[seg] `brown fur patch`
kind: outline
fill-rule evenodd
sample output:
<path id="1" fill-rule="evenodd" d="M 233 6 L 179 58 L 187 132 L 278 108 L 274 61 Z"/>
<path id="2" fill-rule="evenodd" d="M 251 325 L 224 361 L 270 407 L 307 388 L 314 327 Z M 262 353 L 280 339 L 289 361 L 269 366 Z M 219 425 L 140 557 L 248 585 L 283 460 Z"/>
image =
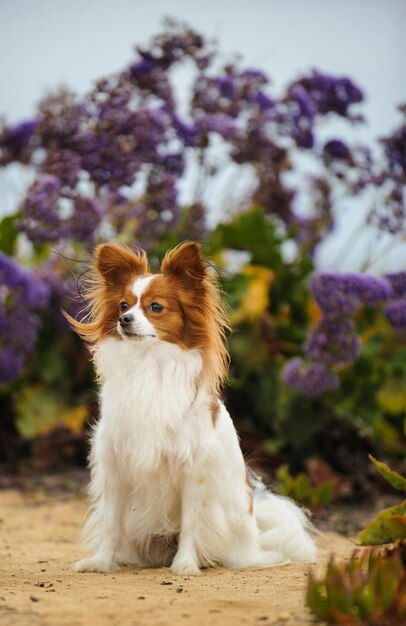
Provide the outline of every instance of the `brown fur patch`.
<path id="1" fill-rule="evenodd" d="M 211 401 L 210 408 L 211 414 L 211 418 L 213 426 L 214 427 L 216 426 L 219 410 L 219 403 L 217 398 L 213 398 Z"/>
<path id="2" fill-rule="evenodd" d="M 141 296 L 142 311 L 157 331 L 160 339 L 176 344 L 183 348 L 193 348 L 198 346 L 193 345 L 189 345 L 187 334 L 187 322 L 184 311 L 182 310 L 181 295 L 175 282 L 169 277 L 165 277 L 158 274 Z M 149 308 L 153 302 L 162 305 L 163 309 L 161 312 L 155 313 Z"/>
<path id="3" fill-rule="evenodd" d="M 74 330 L 90 345 L 94 345 L 107 336 L 119 336 L 116 329 L 119 315 L 119 307 L 122 300 L 128 301 L 130 305 L 134 304 L 136 299 L 130 290 L 130 286 L 137 277 L 147 274 L 148 264 L 145 252 L 137 250 L 133 251 L 127 247 L 116 244 L 101 244 L 96 249 L 95 260 L 85 286 L 85 294 L 88 304 L 87 309 L 83 313 L 83 318 L 79 321 L 64 313 Z"/>

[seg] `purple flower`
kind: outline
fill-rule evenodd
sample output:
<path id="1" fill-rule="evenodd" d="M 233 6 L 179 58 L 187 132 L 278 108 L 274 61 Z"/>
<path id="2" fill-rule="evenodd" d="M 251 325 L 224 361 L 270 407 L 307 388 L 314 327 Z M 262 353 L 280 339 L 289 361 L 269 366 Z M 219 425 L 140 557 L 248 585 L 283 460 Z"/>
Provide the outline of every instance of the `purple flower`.
<path id="1" fill-rule="evenodd" d="M 363 302 L 374 304 L 384 301 L 391 297 L 392 293 L 392 290 L 390 282 L 384 278 L 375 277 L 363 274 L 349 274 L 344 277 L 345 288 L 349 291 L 353 291 L 359 298 Z"/>
<path id="2" fill-rule="evenodd" d="M 0 283 L 2 290 L 0 293 L 0 302 L 4 305 L 13 305 L 20 300 L 25 304 L 28 309 L 42 308 L 46 304 L 48 297 L 48 290 L 42 281 L 35 277 L 35 275 L 27 269 L 21 267 L 12 259 L 0 251 Z"/>
<path id="3" fill-rule="evenodd" d="M 19 161 L 26 162 L 30 157 L 32 149 L 30 145 L 38 124 L 37 120 L 28 120 L 11 127 L 5 128 L 0 135 L 0 164 L 6 164 L 15 161 Z"/>
<path id="4" fill-rule="evenodd" d="M 338 274 L 325 273 L 314 276 L 311 280 L 310 285 L 310 290 L 318 305 L 324 313 L 331 314 L 352 315 L 357 309 L 359 302 L 355 294 L 347 291 L 344 284 L 343 276 Z"/>
<path id="5" fill-rule="evenodd" d="M 152 95 L 173 106 L 173 96 L 171 84 L 167 73 L 163 67 L 153 60 L 142 59 L 142 60 L 130 66 L 129 71 L 130 78 L 136 85 L 139 89 L 144 91 L 148 95 Z"/>
<path id="6" fill-rule="evenodd" d="M 323 364 L 313 363 L 305 364 L 301 358 L 297 357 L 290 360 L 285 366 L 282 373 L 282 378 L 287 385 L 298 390 L 304 395 L 308 397 L 317 397 L 329 391 L 333 391 L 337 389 L 339 385 L 338 377 L 336 373 L 330 370 Z"/>
<path id="7" fill-rule="evenodd" d="M 49 300 L 49 290 L 46 284 L 28 270 L 19 266 L 14 260 L 0 252 L 0 384 L 8 383 L 16 378 L 23 366 L 25 359 L 34 347 L 40 322 L 37 311 L 45 307 Z"/>
<path id="8" fill-rule="evenodd" d="M 304 346 L 304 350 L 307 358 L 314 362 L 321 363 L 328 365 L 346 366 L 355 361 L 360 352 L 361 346 L 360 341 L 355 333 L 353 321 L 347 318 L 332 316 L 325 316 L 318 324 L 308 338 Z"/>
<path id="9" fill-rule="evenodd" d="M 374 304 L 378 302 L 386 300 L 391 296 L 392 292 L 391 286 L 388 280 L 371 276 L 361 274 L 349 273 L 335 274 L 331 273 L 323 273 L 313 277 L 310 283 L 310 290 L 317 303 L 324 313 L 334 315 L 345 315 L 349 316 L 353 315 L 361 303 L 367 303 Z"/>
<path id="10" fill-rule="evenodd" d="M 260 70 L 253 68 L 249 68 L 242 71 L 240 76 L 245 79 L 248 79 L 257 86 L 261 86 L 269 82 L 269 79 L 266 73 Z"/>
<path id="11" fill-rule="evenodd" d="M 276 104 L 274 108 L 268 112 L 268 116 L 276 125 L 276 130 L 278 134 L 292 138 L 298 147 L 307 149 L 311 149 L 314 144 L 313 128 L 316 111 L 312 100 L 306 91 L 301 85 L 294 85 L 289 88 L 287 96 L 283 100 Z"/>
<path id="12" fill-rule="evenodd" d="M 14 349 L 7 347 L 2 347 L 0 351 L 0 385 L 10 383 L 17 377 L 21 370 L 23 366 L 23 354 Z"/>
<path id="13" fill-rule="evenodd" d="M 83 309 L 84 303 L 82 299 L 72 297 L 72 294 L 76 294 L 78 290 L 77 280 L 70 271 L 67 271 L 67 266 L 66 262 L 56 255 L 54 255 L 44 263 L 38 271 L 38 277 L 48 290 L 49 297 L 46 310 L 48 315 L 51 315 L 53 323 L 58 330 L 65 333 L 70 332 L 70 327 L 66 319 L 62 314 L 62 309 L 66 311 L 75 318 Z"/>
<path id="14" fill-rule="evenodd" d="M 386 156 L 390 171 L 396 174 L 406 176 L 406 125 L 404 122 L 400 127 L 393 132 L 391 136 L 383 139 L 381 141 L 384 146 Z"/>
<path id="15" fill-rule="evenodd" d="M 201 74 L 196 81 L 192 99 L 192 109 L 197 116 L 202 113 L 211 114 L 224 114 L 232 118 L 236 118 L 241 114 L 247 112 L 252 114 L 257 107 L 253 108 L 252 104 L 259 105 L 260 109 L 267 110 L 273 106 L 273 101 L 269 99 L 263 91 L 263 85 L 269 81 L 261 71 L 252 70 L 240 71 L 234 66 L 229 66 L 224 74 L 214 77 Z"/>
<path id="16" fill-rule="evenodd" d="M 352 119 L 349 110 L 352 105 L 362 101 L 364 97 L 362 90 L 347 77 L 338 77 L 321 73 L 322 72 L 314 71 L 311 75 L 294 82 L 289 89 L 289 93 L 296 92 L 297 88 L 301 87 L 307 94 L 312 103 L 316 113 L 323 115 L 333 112 L 341 116 Z"/>
<path id="17" fill-rule="evenodd" d="M 142 239 L 142 243 L 148 248 L 152 240 L 160 236 L 178 223 L 180 215 L 177 190 L 177 177 L 160 169 L 153 169 L 149 174 L 146 187 L 146 191 L 142 200 L 138 205 L 138 218 L 142 218 L 142 226 L 139 233 Z"/>
<path id="18" fill-rule="evenodd" d="M 299 83 L 290 87 L 288 91 L 290 98 L 288 101 L 295 103 L 298 109 L 298 118 L 306 118 L 309 120 L 313 120 L 316 113 L 316 109 L 314 103 L 310 97 L 306 89 L 305 89 Z"/>
<path id="19" fill-rule="evenodd" d="M 387 319 L 391 325 L 394 329 L 401 330 L 406 329 L 406 298 L 395 300 L 387 304 L 384 310 L 384 314 Z"/>
<path id="20" fill-rule="evenodd" d="M 385 277 L 390 283 L 393 291 L 393 295 L 398 298 L 402 298 L 406 296 L 406 271 L 400 271 L 402 272 L 386 274 Z"/>
<path id="21" fill-rule="evenodd" d="M 82 161 L 81 157 L 78 153 L 68 149 L 50 149 L 49 151 L 43 167 L 44 172 L 57 178 L 60 182 L 62 186 L 72 189 L 76 187 L 79 179 L 79 175 L 82 165 Z"/>
<path id="22" fill-rule="evenodd" d="M 149 73 L 153 70 L 159 66 L 156 61 L 149 59 L 141 59 L 141 60 L 131 65 L 129 69 L 132 75 L 136 77 L 142 76 Z"/>
<path id="23" fill-rule="evenodd" d="M 328 159 L 347 160 L 350 158 L 351 154 L 348 148 L 344 142 L 337 139 L 333 139 L 327 142 L 326 142 L 323 148 L 323 153 L 324 157 Z"/>
<path id="24" fill-rule="evenodd" d="M 218 134 L 227 140 L 234 139 L 237 135 L 237 128 L 232 118 L 222 114 L 214 114 L 212 115 L 206 115 L 198 117 L 195 121 L 195 127 L 197 132 L 200 136 L 209 134 L 207 133 L 213 132 Z"/>
<path id="25" fill-rule="evenodd" d="M 76 240 L 88 243 L 94 243 L 97 238 L 97 230 L 101 222 L 103 216 L 103 212 L 100 205 L 94 199 L 77 196 L 74 201 L 74 213 L 69 221 L 70 236 Z"/>
<path id="26" fill-rule="evenodd" d="M 258 105 L 261 110 L 265 111 L 270 109 L 274 107 L 275 105 L 275 101 L 269 97 L 262 91 L 258 91 L 254 96 L 252 99 L 252 102 Z"/>
<path id="27" fill-rule="evenodd" d="M 229 74 L 227 74 L 218 77 L 213 80 L 213 86 L 217 87 L 219 92 L 219 96 L 222 97 L 231 99 L 235 97 L 237 93 L 237 88 L 236 81 L 233 76 Z"/>
<path id="28" fill-rule="evenodd" d="M 164 108 L 140 108 L 134 111 L 127 108 L 106 105 L 103 114 L 103 118 L 92 131 L 85 131 L 76 137 L 76 148 L 82 155 L 82 168 L 88 172 L 95 183 L 100 187 L 106 186 L 113 191 L 117 191 L 123 186 L 131 186 L 134 182 L 137 174 L 145 164 L 151 164 L 155 163 L 163 147 L 169 140 L 169 134 L 171 119 Z"/>
<path id="29" fill-rule="evenodd" d="M 28 191 L 25 199 L 20 208 L 20 227 L 34 243 L 40 243 L 54 242 L 66 236 L 66 226 L 61 220 L 59 214 L 58 203 L 61 193 L 61 185 L 59 179 L 55 176 L 47 174 L 40 174 Z"/>
<path id="30" fill-rule="evenodd" d="M 406 227 L 406 213 L 405 190 L 404 182 L 397 182 L 393 178 L 390 183 L 390 189 L 385 195 L 380 204 L 372 210 L 368 217 L 368 223 L 375 225 L 381 230 L 385 231 L 391 234 L 398 234 L 405 233 Z M 388 179 L 385 177 L 381 177 L 381 183 L 382 185 Z"/>
<path id="31" fill-rule="evenodd" d="M 193 123 L 189 123 L 184 120 L 176 113 L 171 113 L 171 122 L 179 137 L 186 147 L 194 147 L 198 145 L 198 139 L 199 135 L 198 131 Z"/>
<path id="32" fill-rule="evenodd" d="M 158 165 L 167 172 L 171 174 L 181 175 L 183 173 L 185 166 L 185 160 L 183 152 L 170 152 L 170 153 L 159 155 L 157 159 L 156 164 Z"/>

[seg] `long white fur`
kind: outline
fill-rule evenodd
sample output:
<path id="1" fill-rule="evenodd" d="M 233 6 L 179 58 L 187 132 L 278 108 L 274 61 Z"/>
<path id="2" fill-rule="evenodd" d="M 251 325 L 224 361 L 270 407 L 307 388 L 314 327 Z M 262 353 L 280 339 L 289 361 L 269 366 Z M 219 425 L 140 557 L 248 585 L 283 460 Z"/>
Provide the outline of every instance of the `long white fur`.
<path id="1" fill-rule="evenodd" d="M 292 501 L 269 493 L 258 479 L 253 480 L 254 495 L 253 512 L 250 505 L 251 489 L 247 484 L 245 464 L 233 423 L 224 405 L 219 400 L 217 417 L 213 425 L 211 406 L 212 399 L 199 381 L 202 370 L 202 359 L 198 350 L 184 350 L 176 345 L 149 336 L 141 339 L 105 339 L 98 346 L 95 363 L 102 382 L 101 399 L 101 417 L 94 430 L 90 458 L 91 470 L 90 497 L 92 505 L 84 531 L 85 542 L 94 555 L 76 563 L 76 571 L 112 571 L 120 564 L 139 566 L 170 566 L 174 574 L 199 574 L 201 567 L 220 565 L 235 567 L 266 566 L 288 561 L 312 561 L 317 554 L 306 517 Z"/>

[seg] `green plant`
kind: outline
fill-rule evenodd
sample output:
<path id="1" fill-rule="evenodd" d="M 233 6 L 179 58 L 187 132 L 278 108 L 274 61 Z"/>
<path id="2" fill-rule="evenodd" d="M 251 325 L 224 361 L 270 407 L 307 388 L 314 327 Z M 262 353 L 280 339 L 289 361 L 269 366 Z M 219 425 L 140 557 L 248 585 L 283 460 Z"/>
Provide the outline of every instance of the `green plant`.
<path id="1" fill-rule="evenodd" d="M 288 464 L 284 464 L 279 467 L 276 473 L 276 477 L 278 481 L 277 491 L 282 495 L 293 498 L 297 502 L 313 510 L 315 510 L 326 507 L 331 503 L 334 497 L 334 492 L 336 481 L 330 480 L 324 482 L 318 485 L 314 486 L 306 474 L 300 473 L 295 476 L 290 475 Z"/>
<path id="2" fill-rule="evenodd" d="M 338 564 L 331 557 L 325 575 L 319 579 L 310 572 L 306 598 L 307 605 L 316 617 L 330 624 L 344 624 L 348 626 L 399 626 L 406 621 L 406 574 L 404 562 L 406 543 L 399 543 L 395 548 L 387 549 L 382 553 L 374 549 L 362 552 L 355 550 L 349 562 Z"/>
<path id="3" fill-rule="evenodd" d="M 355 543 L 359 545 L 375 545 L 393 542 L 397 540 L 406 539 L 406 499 L 403 502 L 380 512 L 357 536 Z M 371 454 L 369 458 L 381 474 L 394 488 L 402 491 L 406 491 L 406 478 L 389 468 L 386 464 L 376 460 Z"/>

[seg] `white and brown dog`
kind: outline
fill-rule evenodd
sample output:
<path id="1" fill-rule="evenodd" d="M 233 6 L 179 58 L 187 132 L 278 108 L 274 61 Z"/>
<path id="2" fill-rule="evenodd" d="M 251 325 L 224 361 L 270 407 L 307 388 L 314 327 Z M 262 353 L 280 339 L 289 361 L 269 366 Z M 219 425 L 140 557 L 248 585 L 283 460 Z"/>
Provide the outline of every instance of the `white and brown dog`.
<path id="1" fill-rule="evenodd" d="M 98 245 L 87 296 L 89 304 L 87 318 L 80 322 L 67 316 L 73 327 L 91 347 L 101 386 L 101 417 L 94 429 L 90 458 L 91 476 L 90 491 L 91 509 L 84 530 L 84 538 L 93 555 L 76 563 L 76 571 L 111 571 L 121 564 L 142 567 L 170 566 L 173 574 L 200 574 L 201 568 L 219 565 L 238 568 L 273 565 L 284 561 L 314 561 L 316 549 L 305 514 L 291 500 L 271 494 L 256 477 L 248 473 L 233 423 L 218 393 L 227 373 L 228 355 L 223 339 L 228 324 L 215 281 L 197 243 L 185 243 L 166 253 L 160 274 L 149 273 L 146 254 L 115 244 Z"/>

